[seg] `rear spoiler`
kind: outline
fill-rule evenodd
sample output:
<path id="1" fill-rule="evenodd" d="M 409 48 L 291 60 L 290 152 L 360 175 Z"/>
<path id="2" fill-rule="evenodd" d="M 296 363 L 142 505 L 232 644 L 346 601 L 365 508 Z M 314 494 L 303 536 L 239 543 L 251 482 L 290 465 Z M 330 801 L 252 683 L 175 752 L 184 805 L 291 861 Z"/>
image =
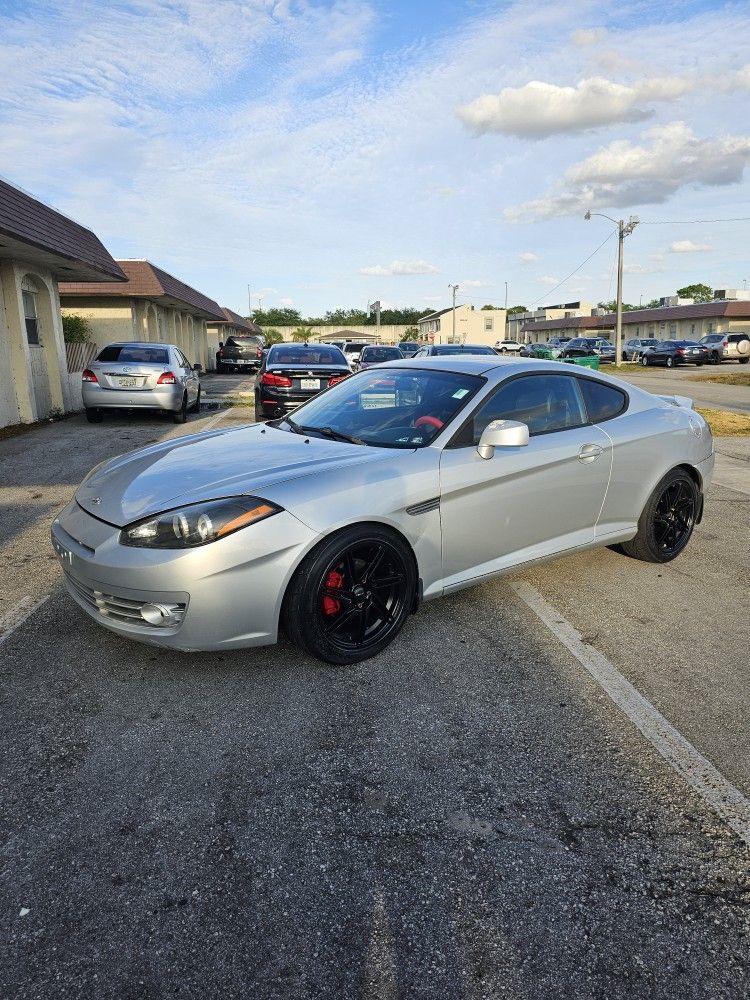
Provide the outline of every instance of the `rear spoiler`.
<path id="1" fill-rule="evenodd" d="M 658 398 L 674 406 L 690 409 L 694 408 L 692 399 L 691 398 L 679 395 L 658 395 Z"/>

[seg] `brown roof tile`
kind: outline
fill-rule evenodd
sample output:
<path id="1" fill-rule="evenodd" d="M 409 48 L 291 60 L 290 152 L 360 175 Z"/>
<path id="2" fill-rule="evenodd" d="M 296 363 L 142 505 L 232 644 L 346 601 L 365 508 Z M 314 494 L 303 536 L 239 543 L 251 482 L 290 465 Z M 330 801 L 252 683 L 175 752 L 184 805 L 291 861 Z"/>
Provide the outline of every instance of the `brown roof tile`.
<path id="1" fill-rule="evenodd" d="M 6 181 L 0 179 L 0 243 L 3 237 L 37 249 L 77 265 L 84 265 L 86 271 L 100 274 L 108 279 L 124 280 L 125 275 L 93 232 L 58 212 Z"/>
<path id="2" fill-rule="evenodd" d="M 208 319 L 225 321 L 224 314 L 216 302 L 148 261 L 142 260 L 120 260 L 119 264 L 127 277 L 127 283 L 60 282 L 59 289 L 61 298 L 82 297 L 139 297 L 173 301 L 180 305 L 188 306 Z"/>
<path id="3" fill-rule="evenodd" d="M 249 333 L 262 335 L 262 330 L 259 325 L 246 319 L 230 309 L 226 307 L 220 307 L 225 317 L 225 324 L 234 326 L 244 330 Z M 215 325 L 222 325 L 221 322 Z"/>

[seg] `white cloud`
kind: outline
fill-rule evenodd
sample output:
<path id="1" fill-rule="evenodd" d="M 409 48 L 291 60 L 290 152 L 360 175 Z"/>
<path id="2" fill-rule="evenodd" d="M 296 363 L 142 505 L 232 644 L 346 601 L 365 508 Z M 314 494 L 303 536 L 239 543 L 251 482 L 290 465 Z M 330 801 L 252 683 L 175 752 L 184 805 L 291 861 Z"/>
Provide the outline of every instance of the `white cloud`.
<path id="1" fill-rule="evenodd" d="M 293 299 L 288 297 L 283 297 L 278 300 L 281 307 L 289 307 L 293 306 Z"/>
<path id="2" fill-rule="evenodd" d="M 576 86 L 561 86 L 534 80 L 519 88 L 506 88 L 496 95 L 487 94 L 458 109 L 458 114 L 465 124 L 479 132 L 493 131 L 525 138 L 542 138 L 558 133 L 582 131 L 613 123 L 641 121 L 652 116 L 654 111 L 637 107 L 639 102 L 671 101 L 693 89 L 693 81 L 675 76 L 644 79 L 634 86 L 627 86 L 599 77 L 581 80 Z"/>
<path id="3" fill-rule="evenodd" d="M 519 254 L 519 261 L 523 264 L 533 264 L 539 261 L 540 258 L 535 254 L 531 252 L 526 251 Z"/>
<path id="4" fill-rule="evenodd" d="M 625 140 L 616 140 L 566 171 L 559 188 L 546 196 L 506 210 L 505 215 L 509 221 L 521 221 L 533 218 L 553 218 L 605 207 L 630 207 L 638 205 L 661 203 L 684 187 L 716 187 L 739 183 L 750 158 L 750 136 L 727 136 L 705 139 L 699 139 L 683 121 L 645 132 L 646 143 L 638 145 Z"/>
<path id="5" fill-rule="evenodd" d="M 433 274 L 439 273 L 439 269 L 433 265 L 423 260 L 419 260 L 410 262 L 395 260 L 388 266 L 384 266 L 379 264 L 363 267 L 359 269 L 359 274 L 374 276 L 412 275 Z"/>
<path id="6" fill-rule="evenodd" d="M 596 44 L 604 38 L 606 34 L 606 29 L 600 27 L 589 29 L 579 29 L 572 32 L 570 36 L 570 40 L 573 45 L 583 47 Z"/>
<path id="7" fill-rule="evenodd" d="M 476 288 L 474 289 L 493 287 L 492 283 L 476 279 L 469 279 L 459 282 L 461 288 Z"/>
<path id="8" fill-rule="evenodd" d="M 707 244 L 702 244 L 696 243 L 691 240 L 673 241 L 669 248 L 671 253 L 686 253 L 705 252 L 710 250 L 712 248 Z"/>
<path id="9" fill-rule="evenodd" d="M 549 286 L 554 286 L 559 284 L 560 280 L 558 277 L 546 275 L 547 276 L 543 276 L 538 280 L 543 284 Z"/>

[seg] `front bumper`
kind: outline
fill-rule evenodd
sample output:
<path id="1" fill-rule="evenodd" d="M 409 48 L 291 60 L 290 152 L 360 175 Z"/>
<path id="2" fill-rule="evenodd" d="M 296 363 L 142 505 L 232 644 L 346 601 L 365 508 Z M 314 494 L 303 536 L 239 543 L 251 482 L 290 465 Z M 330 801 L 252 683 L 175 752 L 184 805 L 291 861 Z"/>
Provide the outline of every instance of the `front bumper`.
<path id="1" fill-rule="evenodd" d="M 127 547 L 119 543 L 120 529 L 93 518 L 73 501 L 60 513 L 51 526 L 52 544 L 63 567 L 67 592 L 88 615 L 108 629 L 138 641 L 186 651 L 215 650 L 263 645 L 276 642 L 283 593 L 299 560 L 316 541 L 317 535 L 286 511 L 208 545 L 188 550 L 153 550 Z M 154 619 L 153 607 L 171 610 L 163 625 L 152 625 L 141 612 Z"/>
<path id="2" fill-rule="evenodd" d="M 86 408 L 120 408 L 124 409 L 137 408 L 176 411 L 180 409 L 184 392 L 183 386 L 177 383 L 163 386 L 156 389 L 135 390 L 103 388 L 95 383 L 83 382 L 82 387 L 82 395 L 83 403 Z"/>

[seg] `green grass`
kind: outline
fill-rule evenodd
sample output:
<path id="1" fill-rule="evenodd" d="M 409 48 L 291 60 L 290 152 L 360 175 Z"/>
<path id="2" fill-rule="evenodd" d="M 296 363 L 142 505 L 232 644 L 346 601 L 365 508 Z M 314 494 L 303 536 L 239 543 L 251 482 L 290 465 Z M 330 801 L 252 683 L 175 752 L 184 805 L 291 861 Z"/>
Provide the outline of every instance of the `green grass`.
<path id="1" fill-rule="evenodd" d="M 696 411 L 701 414 L 708 423 L 714 436 L 750 436 L 750 416 L 721 410 L 707 409 L 696 407 Z"/>
<path id="2" fill-rule="evenodd" d="M 750 386 L 750 372 L 745 371 L 739 372 L 709 373 L 699 375 L 691 376 L 690 381 L 702 382 L 731 385 Z"/>

